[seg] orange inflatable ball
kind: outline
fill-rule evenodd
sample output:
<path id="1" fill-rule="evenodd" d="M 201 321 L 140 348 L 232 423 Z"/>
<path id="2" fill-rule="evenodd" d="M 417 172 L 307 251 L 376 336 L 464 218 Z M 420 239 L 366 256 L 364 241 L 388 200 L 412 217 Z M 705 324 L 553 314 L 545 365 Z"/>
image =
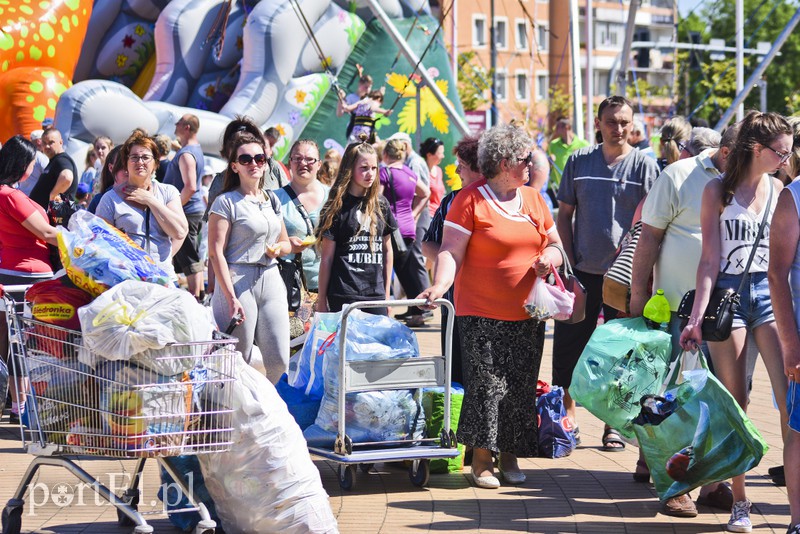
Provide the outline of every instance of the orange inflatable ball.
<path id="1" fill-rule="evenodd" d="M 0 68 L 0 72 L 6 72 L 18 67 L 29 66 L 51 67 L 63 71 L 71 80 L 78 60 L 92 10 L 93 0 L 0 0 Z"/>
<path id="2" fill-rule="evenodd" d="M 22 67 L 0 74 L 0 140 L 4 141 L 14 135 L 21 134 L 27 138 L 33 130 L 40 129 L 42 121 L 48 117 L 54 117 L 57 101 L 61 94 L 72 85 L 70 78 L 60 70 L 44 67 Z"/>

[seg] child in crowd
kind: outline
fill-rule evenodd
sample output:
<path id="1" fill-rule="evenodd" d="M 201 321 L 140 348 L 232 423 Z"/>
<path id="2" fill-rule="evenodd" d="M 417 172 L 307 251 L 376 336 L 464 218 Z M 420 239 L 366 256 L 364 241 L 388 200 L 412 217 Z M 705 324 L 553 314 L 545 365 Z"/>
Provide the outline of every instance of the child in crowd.
<path id="1" fill-rule="evenodd" d="M 376 115 L 381 114 L 387 116 L 393 113 L 391 109 L 385 109 L 381 107 L 384 100 L 384 88 L 378 90 L 374 90 L 369 92 L 366 97 L 352 104 L 342 104 L 342 108 L 347 112 L 352 113 L 353 117 L 354 125 L 348 141 L 350 143 L 357 143 L 361 135 L 366 135 L 367 140 L 370 144 L 375 142 L 375 123 L 377 119 Z"/>
<path id="2" fill-rule="evenodd" d="M 77 188 L 75 196 L 75 201 L 77 209 L 87 209 L 92 197 L 91 192 L 93 186 L 87 183 L 80 183 Z"/>
<path id="3" fill-rule="evenodd" d="M 366 142 L 366 136 L 362 134 L 360 142 L 349 146 L 345 152 L 340 169 L 331 188 L 328 200 L 322 208 L 316 234 L 321 254 L 317 308 L 319 312 L 340 311 L 344 305 L 358 301 L 381 300 L 388 299 L 392 268 L 392 252 L 390 237 L 397 225 L 387 201 L 379 194 L 378 161 L 374 148 Z M 387 308 L 369 308 L 364 311 L 388 315 Z"/>

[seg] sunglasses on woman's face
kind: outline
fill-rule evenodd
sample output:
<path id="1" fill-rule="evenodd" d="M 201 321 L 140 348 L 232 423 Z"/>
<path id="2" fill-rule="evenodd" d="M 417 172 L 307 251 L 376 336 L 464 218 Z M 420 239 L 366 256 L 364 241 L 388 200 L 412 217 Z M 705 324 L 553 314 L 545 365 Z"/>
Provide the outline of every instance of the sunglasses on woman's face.
<path id="1" fill-rule="evenodd" d="M 256 165 L 261 166 L 266 163 L 267 159 L 266 155 L 262 153 L 262 154 L 251 155 L 249 154 L 241 154 L 238 156 L 236 161 L 241 165 L 249 165 L 254 162 Z"/>

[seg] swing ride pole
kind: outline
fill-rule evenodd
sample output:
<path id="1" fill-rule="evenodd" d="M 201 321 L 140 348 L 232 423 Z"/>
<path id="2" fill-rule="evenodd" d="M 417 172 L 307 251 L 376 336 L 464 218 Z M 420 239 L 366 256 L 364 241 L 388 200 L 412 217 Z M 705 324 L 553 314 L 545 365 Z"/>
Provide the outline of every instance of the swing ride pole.
<path id="1" fill-rule="evenodd" d="M 771 48 L 764 57 L 761 62 L 752 73 L 748 79 L 744 82 L 742 91 L 737 94 L 731 105 L 723 115 L 713 129 L 721 132 L 737 112 L 738 107 L 742 104 L 747 97 L 754 86 L 756 86 L 766 70 L 777 55 L 779 51 L 800 21 L 800 9 L 798 9 L 774 42 Z"/>
<path id="2" fill-rule="evenodd" d="M 417 72 L 422 79 L 445 110 L 454 125 L 462 135 L 468 135 L 471 133 L 469 127 L 461 116 L 459 116 L 454 107 L 446 97 L 439 89 L 418 57 L 408 45 L 376 0 L 367 0 L 368 6 L 411 65 L 415 65 L 419 64 Z"/>

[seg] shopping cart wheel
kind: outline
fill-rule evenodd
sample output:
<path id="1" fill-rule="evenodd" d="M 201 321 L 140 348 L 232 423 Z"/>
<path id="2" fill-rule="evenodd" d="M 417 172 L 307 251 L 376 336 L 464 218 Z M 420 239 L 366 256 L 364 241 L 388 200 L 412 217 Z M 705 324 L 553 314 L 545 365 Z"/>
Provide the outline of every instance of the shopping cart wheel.
<path id="1" fill-rule="evenodd" d="M 216 528 L 216 522 L 212 520 L 201 520 L 194 529 L 193 534 L 215 534 Z"/>
<path id="2" fill-rule="evenodd" d="M 456 448 L 458 444 L 455 432 L 451 429 L 449 433 L 450 439 L 450 447 L 452 448 Z"/>
<path id="3" fill-rule="evenodd" d="M 2 534 L 20 534 L 22 521 L 21 520 L 24 505 L 24 501 L 19 499 L 10 499 L 7 504 L 2 513 Z"/>
<path id="4" fill-rule="evenodd" d="M 413 460 L 409 468 L 409 477 L 413 485 L 419 487 L 423 487 L 428 484 L 430 475 L 430 463 L 428 459 L 423 459 L 421 460 Z"/>
<path id="5" fill-rule="evenodd" d="M 451 448 L 452 444 L 450 440 L 450 435 L 443 430 L 442 431 L 440 435 L 440 447 L 443 448 Z"/>
<path id="6" fill-rule="evenodd" d="M 374 464 L 375 463 L 363 463 L 365 464 L 360 464 L 360 468 L 363 473 L 369 473 L 372 468 L 373 468 Z"/>
<path id="7" fill-rule="evenodd" d="M 351 490 L 355 487 L 356 479 L 356 465 L 349 465 L 341 464 L 339 467 L 339 481 L 340 487 L 344 490 Z"/>
<path id="8" fill-rule="evenodd" d="M 128 489 L 120 498 L 121 500 L 130 505 L 133 509 L 138 511 L 139 495 L 139 491 L 135 489 Z M 133 521 L 119 509 L 117 509 L 118 525 L 123 526 L 134 526 L 135 522 Z"/>

